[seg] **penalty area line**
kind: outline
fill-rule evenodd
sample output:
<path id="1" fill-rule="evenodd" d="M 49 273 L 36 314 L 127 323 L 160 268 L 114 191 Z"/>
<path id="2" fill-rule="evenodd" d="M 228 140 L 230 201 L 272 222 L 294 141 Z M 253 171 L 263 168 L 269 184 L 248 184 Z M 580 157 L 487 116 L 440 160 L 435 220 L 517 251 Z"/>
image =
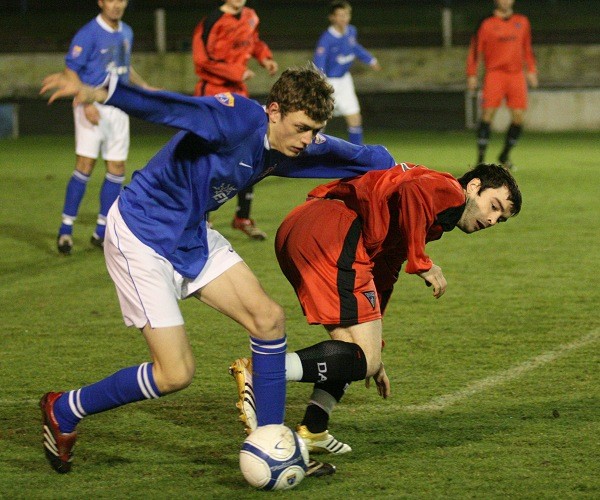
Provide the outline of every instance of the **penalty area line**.
<path id="1" fill-rule="evenodd" d="M 488 390 L 512 380 L 518 379 L 528 372 L 553 362 L 572 351 L 582 348 L 600 339 L 600 329 L 596 329 L 589 332 L 577 340 L 560 346 L 554 350 L 548 351 L 506 370 L 477 381 L 472 382 L 462 389 L 453 393 L 439 396 L 432 399 L 428 403 L 417 405 L 409 405 L 402 408 L 402 410 L 411 413 L 439 411 L 464 400 L 474 395 Z"/>

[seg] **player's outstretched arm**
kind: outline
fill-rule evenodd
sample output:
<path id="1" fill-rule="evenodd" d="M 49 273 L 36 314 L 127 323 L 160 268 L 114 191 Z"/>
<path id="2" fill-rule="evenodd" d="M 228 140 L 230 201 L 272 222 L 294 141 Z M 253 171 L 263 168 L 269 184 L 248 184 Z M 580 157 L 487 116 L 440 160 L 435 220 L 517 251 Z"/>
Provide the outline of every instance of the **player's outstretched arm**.
<path id="1" fill-rule="evenodd" d="M 84 84 L 77 78 L 76 79 L 64 72 L 47 75 L 43 80 L 40 95 L 52 90 L 53 92 L 48 101 L 49 105 L 59 98 L 68 97 L 75 97 L 75 104 L 81 104 L 97 102 L 103 102 L 107 99 L 108 95 L 107 89 L 103 88 L 94 88 Z"/>

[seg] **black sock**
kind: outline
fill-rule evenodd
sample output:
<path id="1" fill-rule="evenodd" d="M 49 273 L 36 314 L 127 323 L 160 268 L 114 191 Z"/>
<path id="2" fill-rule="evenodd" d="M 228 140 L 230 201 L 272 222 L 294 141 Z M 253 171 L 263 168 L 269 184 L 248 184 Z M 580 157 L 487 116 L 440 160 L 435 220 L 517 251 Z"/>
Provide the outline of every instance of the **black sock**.
<path id="1" fill-rule="evenodd" d="M 329 414 L 324 410 L 318 406 L 312 403 L 307 406 L 304 417 L 302 420 L 301 424 L 306 426 L 311 433 L 317 433 L 324 432 L 328 427 L 329 418 Z"/>
<path id="2" fill-rule="evenodd" d="M 485 157 L 486 150 L 488 146 L 489 142 L 490 134 L 490 123 L 485 122 L 481 121 L 477 130 L 478 159 L 478 164 L 483 162 Z"/>
<path id="3" fill-rule="evenodd" d="M 504 148 L 501 153 L 499 159 L 500 163 L 504 163 L 508 162 L 511 149 L 515 146 L 522 132 L 522 125 L 511 124 L 507 132 L 505 142 Z"/>
<path id="4" fill-rule="evenodd" d="M 313 399 L 306 409 L 304 417 L 301 424 L 306 426 L 311 433 L 319 433 L 327 430 L 331 411 L 333 411 L 334 403 L 330 402 L 323 404 L 321 401 L 321 406 L 314 400 L 319 399 L 318 389 L 328 394 L 332 398 L 327 398 L 319 397 L 323 401 L 333 398 L 337 404 L 339 403 L 350 384 L 345 382 L 337 382 L 330 381 L 323 383 L 314 384 Z"/>
<path id="5" fill-rule="evenodd" d="M 252 186 L 244 190 L 238 192 L 238 205 L 236 208 L 235 216 L 241 218 L 245 219 L 250 218 L 250 213 L 251 205 L 253 197 L 253 188 Z"/>

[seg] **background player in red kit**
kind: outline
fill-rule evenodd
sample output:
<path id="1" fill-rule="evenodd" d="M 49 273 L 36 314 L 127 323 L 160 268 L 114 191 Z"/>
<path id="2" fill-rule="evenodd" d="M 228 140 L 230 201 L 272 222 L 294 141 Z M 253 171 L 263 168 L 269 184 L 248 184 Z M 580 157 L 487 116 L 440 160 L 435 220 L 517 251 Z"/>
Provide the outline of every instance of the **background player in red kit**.
<path id="1" fill-rule="evenodd" d="M 485 70 L 483 89 L 482 117 L 477 130 L 478 152 L 478 163 L 483 162 L 490 137 L 490 125 L 504 97 L 511 112 L 511 122 L 507 133 L 504 147 L 498 159 L 506 168 L 513 168 L 509 157 L 511 149 L 515 146 L 521 134 L 525 110 L 527 109 L 527 82 L 532 87 L 537 87 L 538 83 L 535 59 L 531 43 L 531 28 L 528 18 L 524 15 L 513 13 L 514 0 L 495 0 L 495 8 L 493 15 L 484 19 L 471 41 L 467 59 L 467 88 L 472 91 L 476 90 L 478 85 L 477 73 L 479 62 L 483 59 Z M 524 75 L 524 66 L 528 68 Z"/>
<path id="2" fill-rule="evenodd" d="M 351 382 L 373 377 L 380 395 L 385 398 L 390 394 L 390 384 L 382 362 L 382 317 L 403 264 L 407 273 L 417 275 L 433 288 L 433 294 L 437 299 L 445 292 L 447 283 L 440 267 L 433 263 L 425 251 L 426 243 L 440 238 L 444 233 L 457 227 L 468 234 L 505 221 L 521 210 L 521 193 L 510 171 L 499 165 L 481 164 L 459 178 L 418 165 L 403 163 L 384 171 L 371 171 L 356 177 L 319 186 L 309 193 L 309 200 L 294 209 L 283 221 L 277 233 L 275 247 L 280 267 L 294 288 L 308 323 L 324 325 L 331 339 L 286 355 L 286 380 L 316 383 L 305 415 L 297 430 L 311 452 L 347 453 L 351 447 L 335 439 L 328 431 L 329 415 Z M 253 399 L 250 391 L 244 392 L 251 368 L 237 359 L 236 378 L 240 395 L 239 407 L 242 419 L 251 430 L 252 408 L 244 401 Z"/>
<path id="3" fill-rule="evenodd" d="M 195 71 L 199 79 L 195 87 L 194 96 L 209 96 L 227 92 L 237 93 L 247 97 L 249 93 L 245 82 L 256 75 L 247 66 L 249 59 L 253 57 L 264 67 L 271 76 L 276 74 L 278 66 L 268 45 L 259 38 L 258 28 L 259 18 L 254 10 L 245 6 L 247 0 L 225 0 L 222 6 L 214 10 L 198 24 L 193 34 L 192 49 Z M 267 235 L 257 227 L 250 215 L 251 205 L 253 197 L 253 186 L 238 192 L 238 203 L 232 226 L 246 233 L 251 239 L 264 240 Z"/>

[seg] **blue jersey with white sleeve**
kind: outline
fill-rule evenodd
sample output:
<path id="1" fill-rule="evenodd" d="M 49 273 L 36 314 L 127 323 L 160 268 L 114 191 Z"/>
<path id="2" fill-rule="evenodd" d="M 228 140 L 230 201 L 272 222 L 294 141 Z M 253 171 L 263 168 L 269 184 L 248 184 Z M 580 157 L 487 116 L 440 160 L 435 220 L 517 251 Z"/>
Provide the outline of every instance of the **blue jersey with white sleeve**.
<path id="1" fill-rule="evenodd" d="M 254 184 L 266 176 L 336 178 L 353 176 L 374 169 L 387 169 L 396 163 L 384 146 L 356 146 L 340 139 L 318 134 L 314 141 L 299 157 L 290 158 L 270 148 L 267 138 L 268 118 L 264 108 L 257 102 L 239 95 L 227 93 L 209 97 L 192 97 L 165 91 L 150 91 L 117 82 L 113 77 L 107 103 L 144 120 L 181 129 L 141 170 L 134 172 L 131 183 L 123 189 L 118 202 L 121 215 L 132 232 L 144 243 L 169 260 L 181 275 L 191 278 L 196 277 L 205 265 L 208 254 L 206 227 L 206 213 L 217 209 L 241 190 Z"/>
<path id="2" fill-rule="evenodd" d="M 133 40 L 133 32 L 130 26 L 120 20 L 118 29 L 114 30 L 98 15 L 79 30 L 72 40 L 69 51 L 65 58 L 66 66 L 77 73 L 82 82 L 91 86 L 98 86 L 105 82 L 108 74 L 117 74 L 121 81 L 128 82 Z"/>
<path id="3" fill-rule="evenodd" d="M 369 65 L 373 64 L 377 59 L 361 45 L 357 41 L 357 32 L 356 27 L 352 25 L 348 25 L 344 34 L 340 33 L 331 26 L 322 34 L 318 41 L 313 60 L 314 64 L 329 78 L 338 78 L 344 76 L 349 70 L 356 58 Z"/>

